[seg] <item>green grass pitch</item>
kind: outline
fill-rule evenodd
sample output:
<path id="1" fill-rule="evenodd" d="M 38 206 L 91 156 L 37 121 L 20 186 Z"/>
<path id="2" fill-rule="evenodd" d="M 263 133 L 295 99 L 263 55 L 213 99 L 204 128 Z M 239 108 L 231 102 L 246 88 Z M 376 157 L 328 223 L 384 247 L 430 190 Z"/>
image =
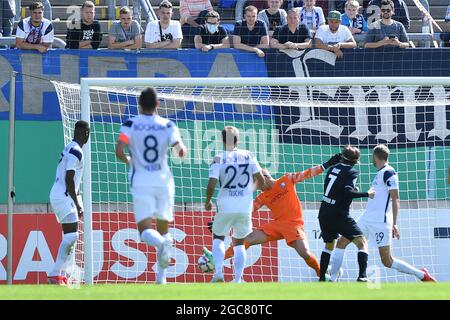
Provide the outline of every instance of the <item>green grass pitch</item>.
<path id="1" fill-rule="evenodd" d="M 268 300 L 327 299 L 349 300 L 358 299 L 450 299 L 450 282 L 444 283 L 382 283 L 379 289 L 369 288 L 365 283 L 254 283 L 234 284 L 230 283 L 214 284 L 170 284 L 163 286 L 151 284 L 116 284 L 85 286 L 81 286 L 77 289 L 50 285 L 18 285 L 10 286 L 4 285 L 0 286 L 0 299 L 61 299 L 65 300 L 72 299 L 109 299 L 120 300 L 129 299 L 133 300 L 142 299 L 175 300 L 238 300 L 242 299 L 255 300 Z"/>

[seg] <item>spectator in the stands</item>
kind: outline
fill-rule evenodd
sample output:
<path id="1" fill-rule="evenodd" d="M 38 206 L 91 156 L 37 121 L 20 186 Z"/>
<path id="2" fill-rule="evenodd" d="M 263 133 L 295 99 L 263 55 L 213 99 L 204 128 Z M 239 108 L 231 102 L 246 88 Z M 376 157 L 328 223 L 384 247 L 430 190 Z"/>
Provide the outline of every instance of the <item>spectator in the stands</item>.
<path id="1" fill-rule="evenodd" d="M 321 26 L 325 24 L 325 20 L 322 8 L 315 5 L 316 0 L 304 0 L 304 7 L 300 8 L 298 12 L 300 20 L 300 23 L 306 25 L 310 31 L 314 32 Z"/>
<path id="2" fill-rule="evenodd" d="M 214 10 L 211 4 L 210 0 L 180 0 L 180 21 L 181 25 L 186 24 L 196 28 L 204 24 L 206 16 L 205 12 L 209 12 Z"/>
<path id="3" fill-rule="evenodd" d="M 264 57 L 265 53 L 261 49 L 265 48 L 269 48 L 269 37 L 267 33 L 267 29 L 266 24 L 262 21 L 257 19 L 257 8 L 253 6 L 249 6 L 245 8 L 245 20 L 243 20 L 236 22 L 234 30 L 233 39 L 234 48 L 256 53 L 260 57 Z"/>
<path id="4" fill-rule="evenodd" d="M 237 0 L 235 10 L 235 21 L 238 21 L 243 20 L 244 8 L 244 7 L 249 6 L 253 6 L 257 8 L 258 12 L 269 7 L 267 0 Z"/>
<path id="5" fill-rule="evenodd" d="M 140 49 L 142 46 L 142 29 L 138 22 L 132 19 L 131 11 L 129 7 L 122 7 L 120 10 L 120 21 L 113 22 L 110 28 L 109 32 L 108 49 Z"/>
<path id="6" fill-rule="evenodd" d="M 345 12 L 342 16 L 342 22 L 341 20 L 342 25 L 347 26 L 350 30 L 352 34 L 359 34 L 367 31 L 367 24 L 365 19 L 363 15 L 358 13 L 359 7 L 359 2 L 356 0 L 350 0 L 345 3 Z"/>
<path id="7" fill-rule="evenodd" d="M 158 13 L 159 21 L 153 21 L 147 24 L 145 35 L 145 43 L 147 48 L 175 49 L 180 48 L 183 37 L 180 23 L 177 21 L 171 19 L 173 14 L 173 6 L 169 1 L 165 0 L 159 4 L 159 8 Z"/>
<path id="8" fill-rule="evenodd" d="M 11 36 L 13 23 L 13 19 L 15 14 L 16 7 L 15 2 L 14 0 L 0 0 L 0 37 L 7 37 Z"/>
<path id="9" fill-rule="evenodd" d="M 188 47 L 192 47 L 194 44 L 194 38 L 197 33 L 199 27 L 205 23 L 206 19 L 206 14 L 213 10 L 210 0 L 180 0 L 180 23 L 182 27 L 182 31 L 184 39 L 183 46 Z"/>
<path id="10" fill-rule="evenodd" d="M 409 39 L 404 26 L 399 22 L 392 19 L 392 16 L 394 12 L 394 5 L 392 0 L 383 0 L 381 6 L 382 18 L 370 25 L 366 35 L 365 48 L 395 47 L 404 48 L 409 48 Z"/>
<path id="11" fill-rule="evenodd" d="M 41 2 L 33 2 L 29 7 L 31 16 L 20 21 L 18 24 L 16 32 L 16 41 L 15 46 L 19 49 L 24 49 L 37 50 L 42 53 L 46 52 L 51 46 L 54 39 L 54 30 L 51 22 L 43 17 L 44 7 Z"/>
<path id="12" fill-rule="evenodd" d="M 43 3 L 44 9 L 44 18 L 48 19 L 49 21 L 53 21 L 52 14 L 52 7 L 50 1 L 51 0 L 42 0 L 41 3 Z M 21 12 L 21 0 L 15 0 L 16 6 L 15 20 L 17 21 L 20 20 Z M 14 2 L 14 0 L 5 0 L 8 1 L 11 3 L 11 1 Z M 2 1 L 4 0 L 0 0 Z"/>
<path id="13" fill-rule="evenodd" d="M 91 1 L 85 1 L 81 8 L 82 21 L 78 21 L 74 20 L 72 22 L 67 30 L 66 41 L 66 48 L 71 49 L 98 49 L 99 46 L 102 40 L 102 35 L 100 23 L 96 20 L 94 20 L 95 16 L 95 4 Z"/>
<path id="14" fill-rule="evenodd" d="M 281 7 L 287 11 L 292 8 L 299 8 L 304 6 L 304 0 L 285 0 L 282 5 L 283 6 Z M 328 5 L 329 0 L 316 0 L 316 2 L 315 6 L 322 8 L 325 17 L 326 14 L 327 16 L 328 10 Z"/>
<path id="15" fill-rule="evenodd" d="M 306 25 L 302 24 L 299 24 L 299 17 L 297 9 L 290 9 L 287 14 L 287 24 L 276 28 L 270 41 L 271 48 L 282 49 L 293 49 L 302 50 L 311 47 L 311 33 Z"/>
<path id="16" fill-rule="evenodd" d="M 140 25 L 141 21 L 141 1 L 143 0 L 120 0 L 120 7 L 130 6 L 129 5 L 129 3 L 131 3 L 133 8 L 133 14 L 132 12 L 133 20 L 134 20 L 138 22 Z M 116 18 L 116 0 L 106 0 L 107 10 L 108 19 L 111 20 L 115 20 Z M 144 11 L 144 17 L 148 19 L 148 14 Z"/>
<path id="17" fill-rule="evenodd" d="M 315 47 L 319 49 L 323 49 L 329 51 L 334 52 L 338 58 L 343 58 L 343 53 L 341 49 L 353 49 L 357 46 L 355 41 L 349 29 L 341 24 L 341 13 L 337 11 L 330 11 L 328 15 L 328 25 L 322 26 L 317 30 L 315 40 Z"/>
<path id="18" fill-rule="evenodd" d="M 198 32 L 195 36 L 194 40 L 195 44 L 195 48 L 199 49 L 203 52 L 207 52 L 214 49 L 225 49 L 230 47 L 229 39 L 226 31 L 220 24 L 220 15 L 215 11 L 210 11 L 206 16 L 206 23 L 198 28 Z"/>
<path id="19" fill-rule="evenodd" d="M 272 35 L 276 27 L 283 25 L 287 23 L 287 14 L 285 10 L 281 8 L 282 0 L 267 0 L 268 2 L 269 8 L 263 10 L 259 12 L 257 18 L 265 23 L 268 28 L 269 34 Z"/>
<path id="20" fill-rule="evenodd" d="M 406 30 L 409 30 L 410 26 L 410 19 L 409 14 L 408 7 L 404 1 L 405 0 L 392 0 L 395 11 L 392 16 L 393 20 L 397 21 L 403 24 Z M 367 9 L 365 11 L 365 17 L 369 25 L 374 22 L 381 18 L 382 14 L 381 10 L 382 2 L 384 0 L 371 0 L 368 5 Z"/>

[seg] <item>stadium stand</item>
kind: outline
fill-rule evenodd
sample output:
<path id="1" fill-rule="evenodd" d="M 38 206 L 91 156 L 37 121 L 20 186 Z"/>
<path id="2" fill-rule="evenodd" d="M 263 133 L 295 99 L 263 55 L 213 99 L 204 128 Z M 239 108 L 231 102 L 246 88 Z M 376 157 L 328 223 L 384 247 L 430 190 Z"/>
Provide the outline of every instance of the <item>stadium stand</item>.
<path id="1" fill-rule="evenodd" d="M 56 37 L 65 41 L 67 21 L 72 14 L 68 7 L 75 5 L 81 5 L 85 0 L 51 0 L 53 11 L 53 22 Z M 106 0 L 95 0 L 96 7 L 96 18 L 100 21 L 104 35 L 100 48 L 107 48 L 108 35 L 107 35 L 111 22 L 107 17 L 107 9 Z M 432 0 L 430 3 L 430 13 L 445 32 L 447 27 L 444 18 L 448 4 L 448 0 Z M 414 4 L 414 0 L 405 0 L 409 9 L 411 21 L 411 25 L 409 33 L 418 33 L 422 32 L 422 27 L 421 14 Z M 219 8 L 219 0 L 213 0 L 212 3 L 216 11 L 218 11 L 222 19 L 222 24 L 228 24 L 235 25 L 234 15 L 234 8 Z M 25 18 L 28 14 L 27 6 L 34 1 L 31 0 L 22 0 L 21 17 Z M 180 16 L 179 11 L 179 0 L 172 0 L 174 11 L 173 19 L 179 20 Z M 150 0 L 153 8 L 156 11 L 158 7 L 160 0 Z M 330 0 L 329 9 L 334 8 L 334 0 Z M 143 20 L 141 25 L 144 31 L 147 23 Z M 119 15 L 119 6 L 116 6 L 116 19 Z M 18 25 L 16 21 L 14 29 Z"/>

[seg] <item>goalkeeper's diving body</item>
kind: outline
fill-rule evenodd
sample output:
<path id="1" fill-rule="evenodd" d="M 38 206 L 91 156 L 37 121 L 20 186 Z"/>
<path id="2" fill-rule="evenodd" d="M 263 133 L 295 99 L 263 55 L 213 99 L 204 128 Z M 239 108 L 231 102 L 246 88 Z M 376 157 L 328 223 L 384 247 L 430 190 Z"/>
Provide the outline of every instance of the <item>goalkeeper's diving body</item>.
<path id="1" fill-rule="evenodd" d="M 122 124 L 116 147 L 116 156 L 123 162 L 130 165 L 130 173 L 129 178 L 136 224 L 141 238 L 147 245 L 156 247 L 158 262 L 156 283 L 161 284 L 166 284 L 166 270 L 170 263 L 173 247 L 173 240 L 168 231 L 168 225 L 173 219 L 174 189 L 174 180 L 168 164 L 168 149 L 172 146 L 177 156 L 181 158 L 186 155 L 187 150 L 182 141 L 177 126 L 171 121 L 156 114 L 159 102 L 155 89 L 148 87 L 141 92 L 139 99 L 140 114 L 131 118 Z M 152 228 L 152 219 L 156 219 L 156 230 Z M 125 153 L 125 148 L 129 151 L 130 156 Z"/>
<path id="2" fill-rule="evenodd" d="M 269 207 L 273 220 L 268 223 L 263 225 L 256 229 L 245 238 L 244 244 L 246 249 L 250 246 L 278 240 L 285 239 L 287 244 L 296 250 L 297 253 L 305 260 L 306 264 L 314 270 L 319 277 L 320 269 L 319 263 L 316 257 L 310 250 L 306 235 L 304 231 L 304 223 L 302 211 L 302 206 L 296 191 L 296 184 L 321 174 L 323 171 L 339 162 L 341 158 L 341 154 L 336 154 L 323 164 L 315 166 L 301 172 L 293 173 L 288 173 L 276 180 L 272 177 L 267 169 L 262 170 L 265 181 L 264 186 L 258 186 L 262 191 L 256 198 L 253 205 L 253 213 L 256 214 L 259 209 L 264 206 Z M 234 248 L 230 246 L 225 253 L 225 259 L 232 257 Z M 210 252 L 205 247 L 204 252 L 208 259 L 212 260 Z"/>

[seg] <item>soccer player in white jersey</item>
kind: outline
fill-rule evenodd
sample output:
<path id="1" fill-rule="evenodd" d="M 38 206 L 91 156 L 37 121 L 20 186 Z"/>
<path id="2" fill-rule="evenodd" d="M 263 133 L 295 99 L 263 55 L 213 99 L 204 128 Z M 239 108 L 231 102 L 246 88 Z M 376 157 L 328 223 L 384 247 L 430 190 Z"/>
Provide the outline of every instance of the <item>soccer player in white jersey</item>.
<path id="1" fill-rule="evenodd" d="M 168 230 L 169 222 L 173 221 L 173 209 L 175 188 L 172 174 L 168 165 L 168 151 L 171 146 L 180 158 L 186 156 L 187 150 L 182 141 L 177 126 L 171 121 L 156 114 L 159 102 L 155 89 L 150 87 L 142 91 L 139 98 L 140 115 L 135 116 L 123 123 L 116 146 L 116 156 L 123 162 L 130 165 L 129 179 L 133 200 L 135 219 L 141 239 L 148 245 L 156 247 L 158 260 L 156 283 L 161 284 L 166 284 L 166 270 L 169 265 L 172 254 L 173 239 Z M 156 230 L 152 228 L 152 219 L 156 219 Z M 125 152 L 125 148 L 129 150 L 129 156 Z"/>
<path id="2" fill-rule="evenodd" d="M 398 176 L 393 167 L 388 164 L 388 159 L 390 152 L 387 146 L 380 144 L 373 149 L 373 163 L 378 171 L 372 183 L 372 187 L 375 191 L 375 197 L 372 199 L 368 199 L 366 210 L 357 222 L 367 239 L 374 239 L 378 247 L 382 262 L 385 267 L 394 269 L 400 272 L 413 275 L 422 281 L 429 281 L 436 282 L 435 278 L 431 276 L 426 268 L 418 269 L 412 266 L 406 262 L 392 256 L 392 252 L 391 248 L 392 238 L 400 239 L 400 232 L 397 223 L 400 206 L 399 193 L 399 183 Z M 331 280 L 335 281 L 341 267 L 346 247 L 351 241 L 341 236 L 338 241 L 337 246 L 332 255 Z"/>
<path id="3" fill-rule="evenodd" d="M 58 250 L 57 257 L 54 267 L 48 277 L 48 284 L 54 284 L 63 285 L 67 284 L 67 278 L 63 273 L 64 270 L 72 260 L 74 247 L 78 237 L 78 217 L 82 217 L 83 209 L 81 201 L 79 197 L 79 190 L 82 176 L 83 166 L 83 154 L 82 147 L 88 141 L 90 132 L 89 125 L 86 121 L 79 121 L 75 124 L 74 139 L 62 150 L 56 173 L 56 178 L 49 196 L 51 205 L 58 221 L 62 225 L 63 235 L 62 240 Z"/>
<path id="4" fill-rule="evenodd" d="M 222 131 L 222 139 L 225 150 L 215 156 L 209 169 L 209 180 L 206 192 L 205 209 L 209 211 L 212 207 L 211 200 L 218 180 L 220 188 L 217 198 L 217 210 L 212 227 L 214 237 L 212 250 L 215 269 L 215 273 L 211 282 L 224 282 L 223 265 L 225 251 L 224 238 L 230 234 L 231 229 L 233 229 L 233 236 L 234 258 L 233 262 L 234 272 L 234 282 L 241 283 L 246 260 L 246 252 L 244 244 L 244 240 L 252 230 L 251 212 L 252 214 L 254 179 L 261 187 L 265 182 L 259 163 L 251 152 L 237 148 L 239 133 L 238 129 L 232 126 L 226 126 Z"/>

